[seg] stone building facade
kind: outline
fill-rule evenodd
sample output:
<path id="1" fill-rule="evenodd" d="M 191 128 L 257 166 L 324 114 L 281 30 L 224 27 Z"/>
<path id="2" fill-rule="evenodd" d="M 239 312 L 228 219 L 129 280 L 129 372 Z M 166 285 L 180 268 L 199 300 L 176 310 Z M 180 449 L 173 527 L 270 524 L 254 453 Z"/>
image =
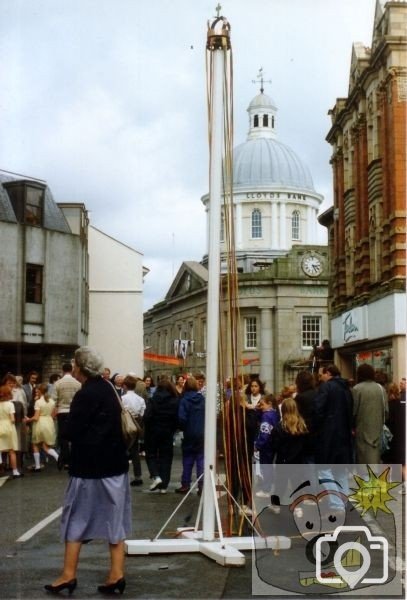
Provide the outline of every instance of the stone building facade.
<path id="1" fill-rule="evenodd" d="M 352 377 L 359 362 L 370 362 L 390 378 L 396 380 L 405 375 L 406 294 L 406 127 L 407 69 L 406 37 L 407 27 L 407 4 L 404 0 L 388 2 L 377 0 L 371 49 L 357 43 L 353 45 L 348 98 L 338 98 L 331 112 L 332 125 L 326 140 L 332 145 L 332 163 L 334 182 L 334 206 L 319 217 L 319 221 L 328 228 L 331 276 L 329 304 L 332 344 L 337 349 L 338 359 L 345 374 Z"/>
<path id="2" fill-rule="evenodd" d="M 241 358 L 242 374 L 259 375 L 270 391 L 277 391 L 295 378 L 296 371 L 309 356 L 313 345 L 328 336 L 327 296 L 328 292 L 328 260 L 327 247 L 318 243 L 318 210 L 323 198 L 315 190 L 309 169 L 293 150 L 278 140 L 277 133 L 277 108 L 275 102 L 262 90 L 249 104 L 249 130 L 247 140 L 234 149 L 233 181 L 233 210 L 239 298 L 238 353 Z M 183 263 L 164 300 L 147 311 L 144 316 L 144 344 L 150 358 L 145 363 L 146 369 L 154 375 L 206 370 L 206 327 L 208 259 L 206 254 L 200 263 L 191 261 Z M 224 237 L 224 219 L 222 211 L 220 236 L 223 288 L 227 287 L 225 268 L 226 248 Z M 225 341 L 228 326 L 224 298 L 220 307 L 220 338 Z M 201 198 L 207 213 L 210 209 L 209 198 L 207 194 Z M 167 364 L 174 355 L 179 358 L 179 365 Z M 226 360 L 225 377 L 232 376 L 230 366 Z M 222 355 L 227 356 L 230 350 L 222 346 Z"/>
<path id="3" fill-rule="evenodd" d="M 86 341 L 88 332 L 87 229 L 87 214 L 84 206 L 76 208 L 80 231 L 73 233 L 60 207 L 55 203 L 51 191 L 45 182 L 30 178 L 16 176 L 0 171 L 0 236 L 1 240 L 0 261 L 1 292 L 0 313 L 0 372 L 25 373 L 32 369 L 38 370 L 45 377 L 53 372 L 58 372 L 64 359 L 71 358 L 73 350 Z"/>

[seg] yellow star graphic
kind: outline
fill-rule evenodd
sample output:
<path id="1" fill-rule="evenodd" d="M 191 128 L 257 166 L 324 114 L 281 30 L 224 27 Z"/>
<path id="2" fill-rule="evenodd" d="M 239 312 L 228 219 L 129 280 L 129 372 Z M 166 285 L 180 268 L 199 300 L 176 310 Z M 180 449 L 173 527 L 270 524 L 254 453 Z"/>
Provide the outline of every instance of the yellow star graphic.
<path id="1" fill-rule="evenodd" d="M 349 500 L 356 502 L 356 508 L 362 508 L 362 516 L 371 508 L 376 516 L 379 509 L 386 513 L 391 514 L 392 512 L 385 503 L 396 499 L 388 493 L 391 489 L 398 486 L 402 482 L 397 482 L 391 483 L 387 478 L 390 472 L 390 467 L 388 467 L 377 477 L 368 464 L 367 466 L 369 479 L 365 480 L 358 476 L 354 475 L 355 482 L 358 484 L 359 488 L 350 488 L 355 492 L 349 496 Z"/>

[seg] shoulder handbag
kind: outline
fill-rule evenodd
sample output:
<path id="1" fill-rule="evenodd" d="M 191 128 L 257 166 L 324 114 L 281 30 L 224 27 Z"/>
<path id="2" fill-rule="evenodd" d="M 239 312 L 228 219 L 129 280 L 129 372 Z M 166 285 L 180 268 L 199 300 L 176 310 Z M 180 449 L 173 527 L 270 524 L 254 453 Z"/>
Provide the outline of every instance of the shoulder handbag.
<path id="1" fill-rule="evenodd" d="M 383 423 L 382 429 L 380 437 L 380 447 L 381 455 L 390 450 L 390 443 L 393 438 L 393 434 L 385 423 Z M 385 415 L 386 409 L 386 401 L 384 395 L 383 387 L 379 383 L 378 385 L 380 386 L 382 395 L 383 403 L 383 412 Z"/>
<path id="2" fill-rule="evenodd" d="M 393 435 L 390 430 L 386 424 L 383 424 L 380 441 L 381 453 L 382 455 L 386 452 L 390 450 L 390 443 L 393 439 Z"/>
<path id="3" fill-rule="evenodd" d="M 109 382 L 114 391 L 121 408 L 121 425 L 123 437 L 127 449 L 130 449 L 132 445 L 136 442 L 142 430 L 142 429 L 137 420 L 131 413 L 128 409 L 124 407 L 119 395 L 113 385 Z"/>

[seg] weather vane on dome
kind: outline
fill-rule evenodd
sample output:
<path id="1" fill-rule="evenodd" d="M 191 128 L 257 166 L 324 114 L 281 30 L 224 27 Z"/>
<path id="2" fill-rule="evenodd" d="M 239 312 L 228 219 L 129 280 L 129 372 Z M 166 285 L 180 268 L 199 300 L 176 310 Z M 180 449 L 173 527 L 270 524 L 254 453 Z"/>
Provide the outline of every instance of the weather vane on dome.
<path id="1" fill-rule="evenodd" d="M 252 83 L 256 83 L 260 82 L 261 86 L 260 88 L 260 92 L 263 93 L 264 91 L 264 83 L 272 83 L 272 80 L 264 80 L 263 75 L 264 77 L 263 68 L 264 67 L 261 67 L 257 76 L 256 80 L 252 80 Z"/>

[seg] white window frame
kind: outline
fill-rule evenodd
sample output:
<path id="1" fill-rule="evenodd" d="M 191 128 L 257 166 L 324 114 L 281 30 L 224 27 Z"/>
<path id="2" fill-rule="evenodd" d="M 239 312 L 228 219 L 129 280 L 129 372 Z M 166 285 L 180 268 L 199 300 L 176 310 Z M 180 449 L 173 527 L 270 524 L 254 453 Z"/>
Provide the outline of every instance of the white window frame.
<path id="1" fill-rule="evenodd" d="M 303 315 L 301 323 L 301 335 L 302 349 L 307 350 L 311 349 L 315 344 L 319 346 L 321 344 L 322 332 L 322 317 L 319 315 Z"/>
<path id="2" fill-rule="evenodd" d="M 297 241 L 301 239 L 300 234 L 300 211 L 296 210 L 294 210 L 292 214 L 291 225 L 291 230 L 292 240 L 293 240 Z"/>
<path id="3" fill-rule="evenodd" d="M 261 239 L 262 237 L 262 214 L 260 209 L 257 208 L 252 210 L 251 217 L 251 239 Z"/>
<path id="4" fill-rule="evenodd" d="M 244 334 L 245 350 L 257 350 L 257 317 L 254 316 L 244 317 Z"/>

